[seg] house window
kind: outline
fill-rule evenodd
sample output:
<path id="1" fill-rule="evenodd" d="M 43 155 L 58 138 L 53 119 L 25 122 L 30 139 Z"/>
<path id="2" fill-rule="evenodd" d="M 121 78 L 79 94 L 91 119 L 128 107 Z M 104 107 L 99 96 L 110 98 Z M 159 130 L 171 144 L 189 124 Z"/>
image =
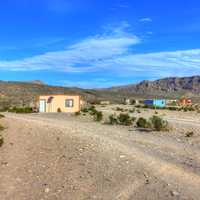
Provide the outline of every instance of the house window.
<path id="1" fill-rule="evenodd" d="M 74 100 L 72 99 L 69 99 L 65 100 L 65 107 L 69 107 L 67 108 L 72 107 L 74 106 Z"/>

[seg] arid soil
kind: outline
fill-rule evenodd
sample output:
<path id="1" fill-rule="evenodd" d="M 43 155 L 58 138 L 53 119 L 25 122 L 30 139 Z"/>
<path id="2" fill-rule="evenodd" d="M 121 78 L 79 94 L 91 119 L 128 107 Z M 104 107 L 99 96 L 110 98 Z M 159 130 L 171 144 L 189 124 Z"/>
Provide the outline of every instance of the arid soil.
<path id="1" fill-rule="evenodd" d="M 0 120 L 6 128 L 3 134 L 5 141 L 4 145 L 0 149 L 0 200 L 85 200 L 89 199 L 106 200 L 168 200 L 173 199 L 200 200 L 200 133 L 198 132 L 200 127 L 200 117 L 193 113 L 190 114 L 164 111 L 167 113 L 159 113 L 169 120 L 170 124 L 174 129 L 169 132 L 150 132 L 139 130 L 134 127 L 112 126 L 94 122 L 89 117 L 79 116 L 70 116 L 62 114 L 32 114 L 26 115 L 6 114 L 6 118 Z M 185 138 L 185 132 L 189 130 L 194 130 L 194 136 L 190 138 Z M 154 111 L 142 111 L 139 115 L 151 116 Z M 113 108 L 101 108 L 106 113 Z"/>

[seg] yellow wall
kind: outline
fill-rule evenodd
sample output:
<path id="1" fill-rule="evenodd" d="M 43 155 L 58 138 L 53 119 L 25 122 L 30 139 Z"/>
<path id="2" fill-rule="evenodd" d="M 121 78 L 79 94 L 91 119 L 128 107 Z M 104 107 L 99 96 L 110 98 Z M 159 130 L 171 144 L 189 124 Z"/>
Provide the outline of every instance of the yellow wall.
<path id="1" fill-rule="evenodd" d="M 80 96 L 76 96 L 62 95 L 51 95 L 47 96 L 41 96 L 40 95 L 39 100 L 45 100 L 46 102 L 46 112 L 57 112 L 60 107 L 61 111 L 61 112 L 65 112 L 70 113 L 79 112 L 80 110 Z M 67 100 L 72 99 L 73 99 L 74 103 L 73 107 L 65 107 L 65 100 L 69 99 Z M 51 103 L 49 105 L 47 102 L 49 98 L 50 97 L 54 97 Z"/>

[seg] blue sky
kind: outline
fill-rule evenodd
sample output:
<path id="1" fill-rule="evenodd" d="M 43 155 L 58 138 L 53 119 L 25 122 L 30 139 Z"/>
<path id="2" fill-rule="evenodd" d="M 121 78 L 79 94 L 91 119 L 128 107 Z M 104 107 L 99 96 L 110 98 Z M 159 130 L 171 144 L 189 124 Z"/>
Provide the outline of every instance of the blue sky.
<path id="1" fill-rule="evenodd" d="M 41 80 L 52 85 L 75 86 L 87 88 L 103 87 L 107 87 L 138 82 L 145 79 L 152 80 L 165 77 L 174 76 L 187 76 L 200 74 L 200 41 L 199 37 L 200 33 L 200 2 L 197 0 L 170 0 L 166 1 L 150 0 L 142 0 L 138 1 L 134 0 L 7 0 L 1 2 L 0 7 L 0 80 Z"/>

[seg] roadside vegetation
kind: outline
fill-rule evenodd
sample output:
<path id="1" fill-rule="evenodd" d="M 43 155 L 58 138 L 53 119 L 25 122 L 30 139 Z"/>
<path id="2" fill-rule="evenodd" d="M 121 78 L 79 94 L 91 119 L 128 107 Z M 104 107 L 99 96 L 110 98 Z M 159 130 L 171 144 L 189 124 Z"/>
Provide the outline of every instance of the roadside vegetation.
<path id="1" fill-rule="evenodd" d="M 15 107 L 8 109 L 8 112 L 17 113 L 33 113 L 33 112 L 32 108 L 28 107 L 23 107 L 21 108 Z"/>
<path id="2" fill-rule="evenodd" d="M 163 110 L 178 111 L 188 112 L 189 111 L 195 111 L 200 112 L 200 107 L 196 105 L 180 106 L 172 106 L 160 107 L 156 107 L 152 105 L 136 105 L 135 108 L 139 108 L 150 109 Z"/>
<path id="3" fill-rule="evenodd" d="M 121 113 L 118 115 L 110 115 L 108 119 L 108 124 L 113 125 L 120 125 L 129 126 L 133 125 L 133 124 L 135 120 L 135 118 L 130 116 L 129 114 L 125 113 Z"/>
<path id="4" fill-rule="evenodd" d="M 162 118 L 158 116 L 154 116 L 148 119 L 143 118 L 141 117 L 137 120 L 136 124 L 138 128 L 146 128 L 151 129 L 155 131 L 169 131 L 169 125 L 167 121 L 162 119 Z"/>
<path id="5" fill-rule="evenodd" d="M 3 145 L 4 141 L 4 139 L 2 135 L 1 136 L 1 132 L 5 129 L 4 128 L 0 123 L 0 147 Z M 0 114 L 0 119 L 4 118 L 4 115 Z"/>
<path id="6" fill-rule="evenodd" d="M 137 118 L 130 115 L 135 112 L 140 113 L 140 110 L 138 109 L 133 108 L 131 109 L 125 109 L 118 107 L 113 110 L 121 112 L 118 114 L 112 114 L 107 117 L 105 123 L 111 125 L 131 126 L 135 125 L 137 128 L 150 129 L 156 131 L 167 131 L 169 130 L 169 126 L 167 121 L 158 116 L 158 112 L 156 112 L 154 116 L 153 116 L 148 119 L 141 117 Z M 92 116 L 94 121 L 100 122 L 106 117 L 104 117 L 102 112 L 97 110 L 95 106 L 93 105 L 87 108 L 83 108 L 80 112 L 75 113 L 75 116 L 78 116 L 82 114 L 84 117 L 86 114 Z"/>

